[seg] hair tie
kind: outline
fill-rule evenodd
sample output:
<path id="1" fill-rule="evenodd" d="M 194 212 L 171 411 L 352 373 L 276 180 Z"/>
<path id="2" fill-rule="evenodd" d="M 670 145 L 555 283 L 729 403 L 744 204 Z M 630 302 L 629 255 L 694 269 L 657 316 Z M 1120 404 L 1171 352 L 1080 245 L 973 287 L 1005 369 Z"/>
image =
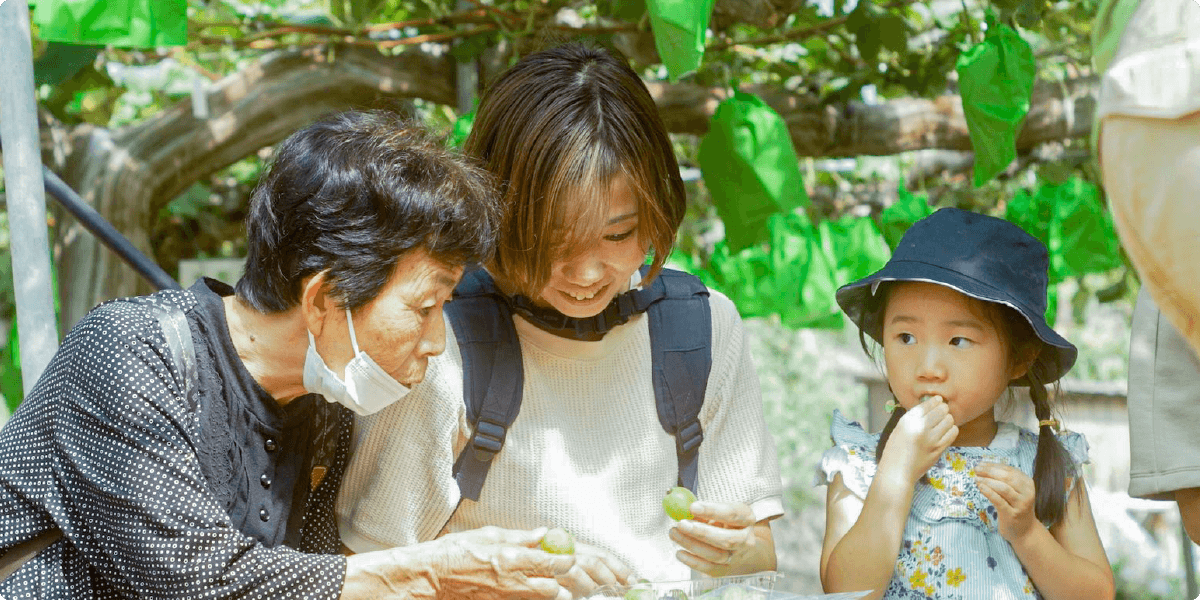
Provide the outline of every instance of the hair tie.
<path id="1" fill-rule="evenodd" d="M 1039 420 L 1039 428 L 1048 426 L 1057 431 L 1059 428 L 1059 422 L 1055 419 L 1047 419 Z"/>

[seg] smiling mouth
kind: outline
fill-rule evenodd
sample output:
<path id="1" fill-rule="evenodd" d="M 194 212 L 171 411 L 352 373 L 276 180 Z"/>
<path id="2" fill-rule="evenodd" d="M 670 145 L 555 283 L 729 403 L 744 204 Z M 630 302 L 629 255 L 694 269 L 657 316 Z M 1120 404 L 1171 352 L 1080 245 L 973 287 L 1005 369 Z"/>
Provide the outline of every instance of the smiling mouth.
<path id="1" fill-rule="evenodd" d="M 559 290 L 560 293 L 568 299 L 577 303 L 586 303 L 590 302 L 607 289 L 608 285 L 607 284 L 594 290 L 589 293 L 581 294 Z"/>

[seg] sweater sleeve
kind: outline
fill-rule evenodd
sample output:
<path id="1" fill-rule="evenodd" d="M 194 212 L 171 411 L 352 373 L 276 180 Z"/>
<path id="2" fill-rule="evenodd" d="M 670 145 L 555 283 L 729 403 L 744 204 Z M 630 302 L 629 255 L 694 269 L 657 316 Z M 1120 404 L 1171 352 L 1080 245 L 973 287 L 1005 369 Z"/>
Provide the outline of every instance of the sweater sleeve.
<path id="1" fill-rule="evenodd" d="M 59 351 L 58 363 L 41 383 L 58 399 L 46 405 L 57 412 L 50 422 L 50 467 L 61 505 L 49 507 L 65 536 L 102 579 L 129 597 L 180 598 L 288 597 L 337 599 L 345 573 L 345 559 L 337 555 L 306 554 L 284 547 L 268 548 L 238 531 L 209 490 L 201 472 L 194 445 L 195 417 L 182 400 L 181 380 L 169 365 L 171 360 L 157 322 L 148 316 L 144 307 L 129 303 L 111 303 L 93 312 L 73 330 Z"/>
<path id="2" fill-rule="evenodd" d="M 700 419 L 704 437 L 700 448 L 698 486 L 698 495 L 700 499 L 749 504 L 758 520 L 770 519 L 783 514 L 782 485 L 775 443 L 766 426 L 757 371 L 749 353 L 741 320 L 733 303 L 722 293 L 712 290 L 710 299 L 713 327 L 712 366 Z"/>

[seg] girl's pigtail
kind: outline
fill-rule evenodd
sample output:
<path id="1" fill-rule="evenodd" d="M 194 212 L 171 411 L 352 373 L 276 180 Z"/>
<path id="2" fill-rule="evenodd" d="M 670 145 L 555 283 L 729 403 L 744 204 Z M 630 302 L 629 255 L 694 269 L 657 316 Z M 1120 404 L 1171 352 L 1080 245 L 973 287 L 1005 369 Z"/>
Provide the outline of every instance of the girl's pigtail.
<path id="1" fill-rule="evenodd" d="M 1035 503 L 1035 514 L 1040 521 L 1048 527 L 1060 521 L 1065 514 L 1066 502 L 1065 492 L 1068 478 L 1075 476 L 1074 466 L 1067 451 L 1058 439 L 1049 421 L 1052 419 L 1048 395 L 1044 383 L 1045 377 L 1036 361 L 1030 368 L 1028 375 L 1030 386 L 1029 391 L 1037 418 L 1043 423 L 1039 429 L 1039 436 L 1034 465 L 1034 478 L 1036 492 Z"/>
<path id="2" fill-rule="evenodd" d="M 882 459 L 882 453 L 891 434 L 900 419 L 906 412 L 905 408 L 898 406 L 893 411 L 890 418 L 881 432 L 879 441 L 878 441 L 875 454 L 877 463 Z"/>

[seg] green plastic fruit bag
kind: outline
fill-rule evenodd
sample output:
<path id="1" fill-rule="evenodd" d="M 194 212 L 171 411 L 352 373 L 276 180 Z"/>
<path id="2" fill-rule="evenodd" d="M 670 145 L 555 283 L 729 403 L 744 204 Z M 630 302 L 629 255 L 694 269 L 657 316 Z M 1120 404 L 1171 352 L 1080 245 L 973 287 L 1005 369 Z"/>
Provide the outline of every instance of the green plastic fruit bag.
<path id="1" fill-rule="evenodd" d="M 738 92 L 719 106 L 710 122 L 710 129 L 699 145 L 698 161 L 707 187 L 725 227 L 725 238 L 732 254 L 768 238 L 767 221 L 773 214 L 787 212 L 809 203 L 800 174 L 798 159 L 783 119 L 762 100 L 751 94 Z"/>
<path id="2" fill-rule="evenodd" d="M 713 253 L 709 260 L 709 266 L 716 284 L 716 288 L 724 293 L 733 301 L 744 318 L 765 316 L 773 312 L 774 303 L 769 297 L 760 292 L 760 287 L 769 287 L 771 268 L 769 257 L 761 247 L 748 248 L 738 253 L 731 253 L 728 246 L 723 240 L 715 244 Z"/>
<path id="3" fill-rule="evenodd" d="M 881 225 L 881 233 L 889 249 L 894 250 L 908 228 L 921 219 L 933 213 L 932 208 L 928 205 L 926 195 L 915 195 L 910 192 L 901 184 L 898 189 L 898 200 L 883 210 L 880 217 Z"/>
<path id="4" fill-rule="evenodd" d="M 1108 271 L 1121 265 L 1117 236 L 1109 213 L 1100 202 L 1098 187 L 1077 177 L 1062 184 L 1043 186 L 1053 199 L 1053 217 L 1050 222 L 1049 245 L 1052 271 L 1064 277 Z"/>
<path id="5" fill-rule="evenodd" d="M 847 215 L 836 221 L 822 221 L 819 226 L 820 238 L 826 255 L 834 260 L 836 285 L 841 286 L 865 277 L 882 268 L 890 256 L 890 251 L 875 223 L 870 218 Z"/>
<path id="6" fill-rule="evenodd" d="M 649 13 L 657 51 L 667 69 L 669 78 L 673 82 L 683 76 L 696 70 L 701 63 L 705 47 L 705 37 L 715 0 L 648 0 L 647 7 Z"/>
<path id="7" fill-rule="evenodd" d="M 1033 53 L 1029 45 L 1011 27 L 997 22 L 989 16 L 987 34 L 984 41 L 969 49 L 960 56 L 956 64 L 963 107 L 975 156 L 974 184 L 978 187 L 1005 169 L 1016 157 L 1016 136 L 1028 112 L 1036 71 Z"/>
<path id="8" fill-rule="evenodd" d="M 179 46 L 187 44 L 186 0 L 37 0 L 32 19 L 39 29 L 39 38 L 46 41 L 80 44 L 95 44 L 134 48 L 152 48 L 164 46 Z"/>
<path id="9" fill-rule="evenodd" d="M 1054 212 L 1053 204 L 1054 200 L 1052 193 L 1047 193 L 1047 188 L 1043 186 L 1036 193 L 1032 194 L 1024 190 L 1018 190 L 1006 204 L 1004 218 L 1020 227 L 1025 231 L 1049 246 L 1049 237 L 1050 225 Z"/>
<path id="10" fill-rule="evenodd" d="M 836 259 L 831 257 L 817 230 L 813 228 L 805 217 L 795 214 L 786 213 L 773 216 L 769 223 L 771 242 L 771 282 L 768 289 L 763 290 L 785 326 L 792 328 L 841 328 L 842 322 L 834 295 L 837 286 Z"/>

